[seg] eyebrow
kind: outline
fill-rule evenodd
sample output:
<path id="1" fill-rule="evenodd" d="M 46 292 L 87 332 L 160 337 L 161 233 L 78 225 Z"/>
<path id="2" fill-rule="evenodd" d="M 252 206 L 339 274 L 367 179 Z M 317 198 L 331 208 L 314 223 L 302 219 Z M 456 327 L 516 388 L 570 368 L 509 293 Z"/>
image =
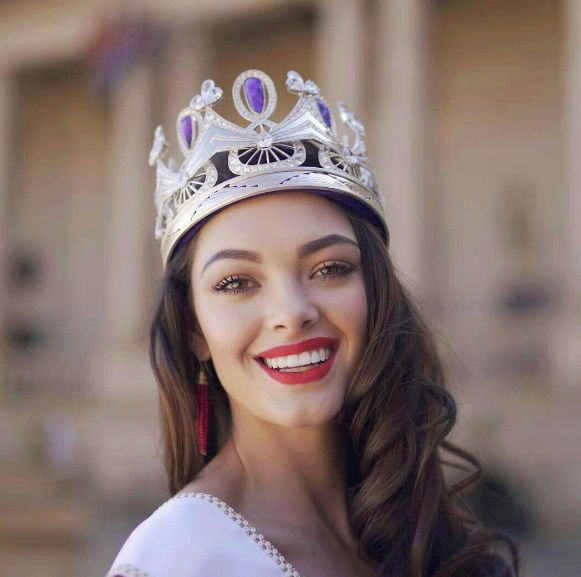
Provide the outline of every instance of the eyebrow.
<path id="1" fill-rule="evenodd" d="M 360 247 L 357 242 L 350 238 L 339 234 L 331 234 L 306 243 L 298 248 L 297 253 L 299 258 L 303 258 L 327 247 L 338 244 L 350 244 L 358 248 Z M 243 260 L 262 264 L 263 260 L 259 253 L 241 249 L 234 249 L 230 248 L 221 250 L 214 254 L 203 266 L 201 274 L 208 268 L 210 264 L 222 259 Z"/>

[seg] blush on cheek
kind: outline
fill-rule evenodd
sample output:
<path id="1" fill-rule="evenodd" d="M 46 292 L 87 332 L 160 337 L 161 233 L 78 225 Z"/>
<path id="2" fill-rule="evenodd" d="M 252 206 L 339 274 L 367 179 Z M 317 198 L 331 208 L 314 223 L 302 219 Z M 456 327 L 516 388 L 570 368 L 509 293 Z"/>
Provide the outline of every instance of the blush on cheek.
<path id="1" fill-rule="evenodd" d="M 232 311 L 222 310 L 214 306 L 205 309 L 213 314 L 203 315 L 200 323 L 205 335 L 214 366 L 220 379 L 224 383 L 233 382 L 239 378 L 241 369 L 243 369 L 244 358 L 255 338 L 257 333 L 255 329 L 256 321 L 241 314 L 233 314 Z M 226 296 L 217 298 L 229 298 Z"/>
<path id="2" fill-rule="evenodd" d="M 365 299 L 360 297 L 360 295 L 356 295 L 358 296 L 352 300 L 352 306 L 349 312 L 349 316 L 353 318 L 354 321 L 359 319 L 359 322 L 365 321 L 367 316 L 367 304 Z"/>
<path id="3" fill-rule="evenodd" d="M 350 304 L 349 310 L 350 314 L 353 318 L 361 316 L 361 315 L 366 316 L 367 310 L 367 303 L 365 286 L 362 278 L 359 278 L 357 283 L 352 286 L 347 295 L 342 296 L 342 302 L 348 301 Z"/>

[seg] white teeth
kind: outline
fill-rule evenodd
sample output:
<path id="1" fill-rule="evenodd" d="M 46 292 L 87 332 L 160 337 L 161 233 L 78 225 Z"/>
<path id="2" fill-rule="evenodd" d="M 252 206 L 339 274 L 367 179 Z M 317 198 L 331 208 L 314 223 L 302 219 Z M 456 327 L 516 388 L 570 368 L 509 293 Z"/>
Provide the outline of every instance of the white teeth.
<path id="1" fill-rule="evenodd" d="M 327 360 L 331 355 L 332 349 L 329 347 L 324 347 L 317 350 L 309 351 L 305 351 L 299 354 L 295 354 L 276 358 L 265 358 L 263 359 L 267 366 L 271 368 L 279 369 L 303 367 L 323 362 Z"/>
<path id="2" fill-rule="evenodd" d="M 295 354 L 287 356 L 287 366 L 290 367 L 295 367 L 299 365 L 299 356 Z"/>

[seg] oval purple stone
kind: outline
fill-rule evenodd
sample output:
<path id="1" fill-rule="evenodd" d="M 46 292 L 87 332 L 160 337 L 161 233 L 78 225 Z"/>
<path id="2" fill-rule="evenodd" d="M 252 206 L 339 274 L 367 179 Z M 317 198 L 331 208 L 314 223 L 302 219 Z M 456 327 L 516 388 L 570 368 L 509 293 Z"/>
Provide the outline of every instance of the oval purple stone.
<path id="1" fill-rule="evenodd" d="M 192 120 L 190 116 L 184 116 L 180 122 L 180 127 L 181 133 L 183 137 L 187 144 L 188 148 L 191 148 L 192 142 L 193 131 Z"/>
<path id="2" fill-rule="evenodd" d="M 265 96 L 263 82 L 258 78 L 254 77 L 250 77 L 244 80 L 243 87 L 247 102 L 254 111 L 259 114 L 263 112 L 265 103 Z"/>
<path id="3" fill-rule="evenodd" d="M 318 108 L 321 115 L 326 125 L 330 128 L 331 128 L 332 121 L 331 123 L 331 117 L 329 109 L 325 102 L 319 100 L 317 103 Z"/>

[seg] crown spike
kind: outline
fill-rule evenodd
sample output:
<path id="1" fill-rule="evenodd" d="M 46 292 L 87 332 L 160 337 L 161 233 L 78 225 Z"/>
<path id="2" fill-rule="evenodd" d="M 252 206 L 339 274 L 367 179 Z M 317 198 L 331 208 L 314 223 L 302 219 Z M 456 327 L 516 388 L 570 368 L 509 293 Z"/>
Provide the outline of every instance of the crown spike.
<path id="1" fill-rule="evenodd" d="M 202 84 L 201 89 L 201 93 L 195 96 L 190 103 L 190 107 L 197 111 L 201 111 L 213 106 L 220 101 L 223 96 L 223 90 L 215 85 L 214 81 L 210 79 L 206 79 Z"/>
<path id="2" fill-rule="evenodd" d="M 168 144 L 165 138 L 163 128 L 160 124 L 155 130 L 154 135 L 154 141 L 149 155 L 148 164 L 153 167 L 165 154 L 168 148 Z"/>

